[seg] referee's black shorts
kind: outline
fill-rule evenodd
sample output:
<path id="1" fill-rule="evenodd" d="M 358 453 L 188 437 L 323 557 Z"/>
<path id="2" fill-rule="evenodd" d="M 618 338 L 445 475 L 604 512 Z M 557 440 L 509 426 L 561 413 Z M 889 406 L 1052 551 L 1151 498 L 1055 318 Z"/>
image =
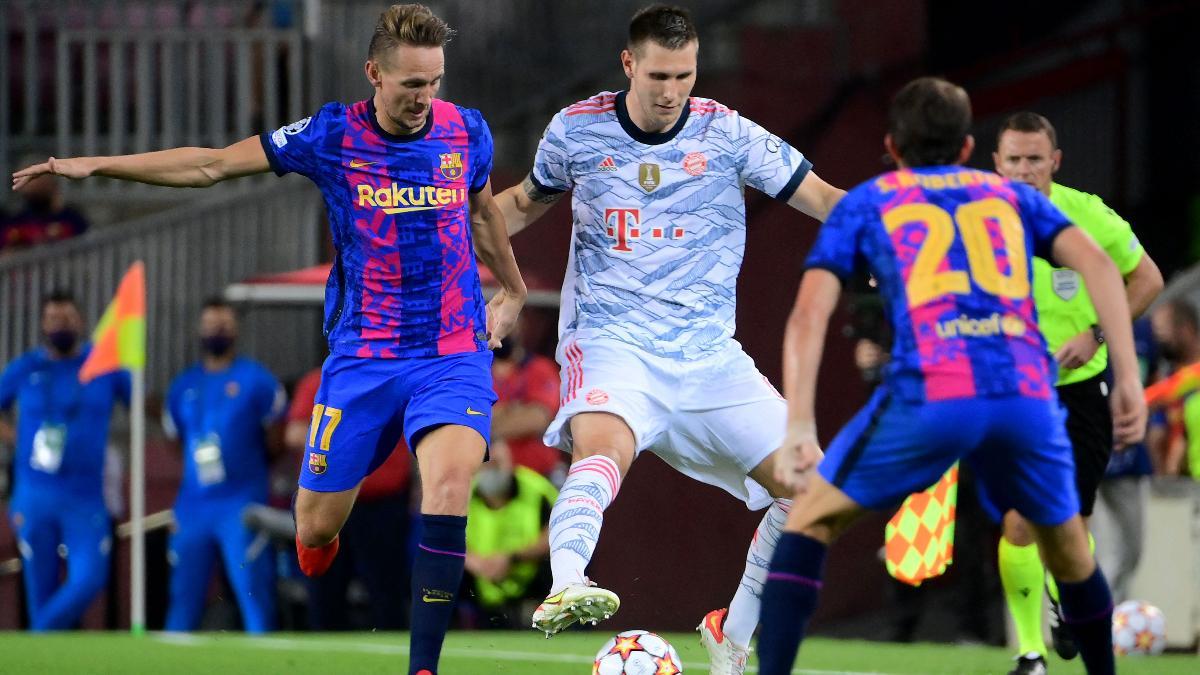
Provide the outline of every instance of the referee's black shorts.
<path id="1" fill-rule="evenodd" d="M 1112 451 L 1113 441 L 1112 416 L 1108 397 L 1109 389 L 1106 372 L 1089 379 L 1056 387 L 1058 396 L 1066 411 L 1066 429 L 1073 448 L 1076 482 L 1080 504 L 1080 514 L 1086 517 L 1092 514 L 1099 484 L 1103 477 Z"/>

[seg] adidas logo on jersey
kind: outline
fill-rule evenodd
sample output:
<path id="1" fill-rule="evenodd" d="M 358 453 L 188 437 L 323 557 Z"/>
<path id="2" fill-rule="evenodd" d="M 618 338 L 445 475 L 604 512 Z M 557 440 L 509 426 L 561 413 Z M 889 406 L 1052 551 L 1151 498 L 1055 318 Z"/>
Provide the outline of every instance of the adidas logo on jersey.
<path id="1" fill-rule="evenodd" d="M 598 171 L 615 172 L 619 169 L 611 156 L 606 156 L 597 167 Z"/>

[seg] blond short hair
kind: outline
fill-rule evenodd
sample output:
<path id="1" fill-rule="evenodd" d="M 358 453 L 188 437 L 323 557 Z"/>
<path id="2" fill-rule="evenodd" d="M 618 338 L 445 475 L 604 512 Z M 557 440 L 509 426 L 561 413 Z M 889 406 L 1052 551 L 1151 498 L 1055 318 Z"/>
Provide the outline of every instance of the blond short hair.
<path id="1" fill-rule="evenodd" d="M 377 61 L 395 47 L 402 45 L 422 47 L 441 47 L 452 37 L 454 32 L 445 21 L 434 15 L 428 7 L 420 4 L 394 4 L 382 12 L 377 23 L 369 48 L 368 59 Z"/>

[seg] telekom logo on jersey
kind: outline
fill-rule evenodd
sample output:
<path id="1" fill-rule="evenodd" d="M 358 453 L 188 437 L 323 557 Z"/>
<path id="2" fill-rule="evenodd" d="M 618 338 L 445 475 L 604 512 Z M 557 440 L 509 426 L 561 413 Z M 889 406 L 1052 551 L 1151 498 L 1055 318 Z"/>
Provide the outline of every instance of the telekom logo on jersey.
<path id="1" fill-rule="evenodd" d="M 632 252 L 631 240 L 641 239 L 643 234 L 641 209 L 618 207 L 605 209 L 604 216 L 607 236 L 615 240 L 612 250 L 623 253 Z M 657 239 L 662 239 L 666 237 L 666 231 L 661 227 L 653 227 L 648 232 L 648 236 Z M 679 240 L 684 236 L 684 229 L 680 227 L 672 227 L 670 235 L 671 239 Z"/>

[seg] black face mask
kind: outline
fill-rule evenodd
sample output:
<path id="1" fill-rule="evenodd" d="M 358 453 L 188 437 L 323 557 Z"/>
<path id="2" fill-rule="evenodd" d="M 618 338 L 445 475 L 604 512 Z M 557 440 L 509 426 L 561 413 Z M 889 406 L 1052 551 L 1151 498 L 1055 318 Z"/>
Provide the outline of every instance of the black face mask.
<path id="1" fill-rule="evenodd" d="M 217 357 L 223 356 L 230 351 L 234 343 L 234 338 L 226 334 L 219 334 L 207 335 L 200 337 L 201 348 L 204 353 Z"/>
<path id="2" fill-rule="evenodd" d="M 63 330 L 52 331 L 45 334 L 45 340 L 57 351 L 63 354 L 67 354 L 71 353 L 78 342 L 79 338 L 79 334 L 75 331 L 70 329 L 61 329 Z"/>

